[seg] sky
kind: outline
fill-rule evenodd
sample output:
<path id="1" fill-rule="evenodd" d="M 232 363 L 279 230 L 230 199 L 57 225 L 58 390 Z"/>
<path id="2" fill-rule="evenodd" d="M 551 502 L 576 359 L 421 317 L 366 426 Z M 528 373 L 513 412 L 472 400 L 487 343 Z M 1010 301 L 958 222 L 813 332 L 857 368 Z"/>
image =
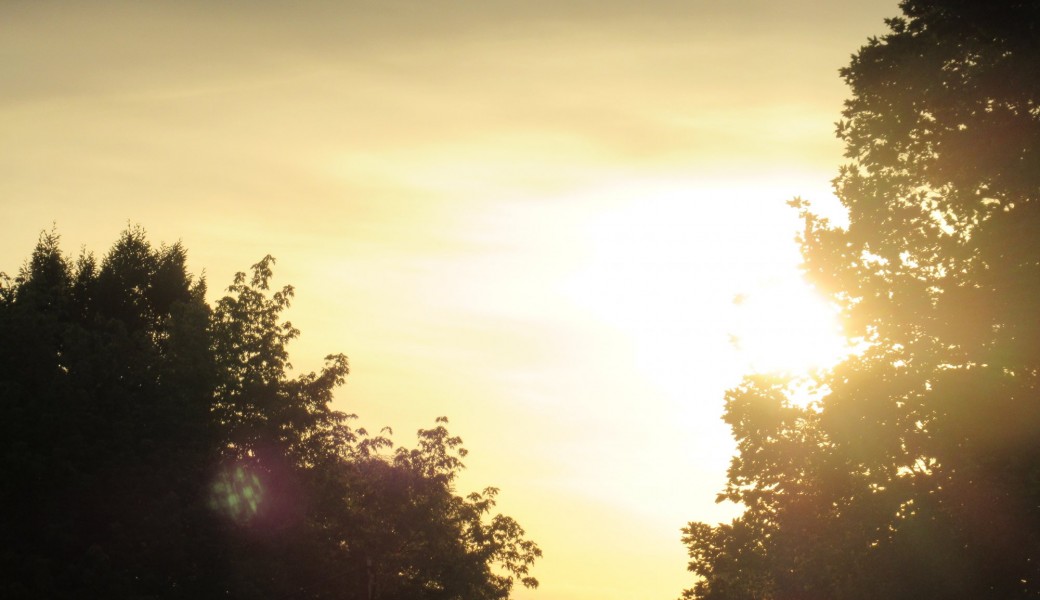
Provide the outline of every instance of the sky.
<path id="1" fill-rule="evenodd" d="M 728 521 L 739 508 L 715 503 L 734 444 L 721 417 L 725 390 L 752 369 L 801 368 L 832 359 L 839 351 L 828 309 L 798 276 L 797 217 L 785 201 L 800 195 L 840 220 L 829 185 L 843 159 L 833 130 L 847 92 L 837 70 L 898 11 L 895 1 L 766 1 L 370 0 L 79 2 L 4 0 L 0 16 L 0 271 L 16 274 L 42 231 L 55 227 L 67 252 L 105 252 L 127 225 L 141 225 L 154 243 L 182 241 L 195 274 L 205 273 L 213 299 L 241 272 L 267 254 L 277 257 L 275 285 L 292 283 L 298 292 L 288 316 L 303 334 L 290 348 L 297 371 L 315 370 L 327 353 L 345 352 L 352 372 L 334 403 L 371 430 L 390 425 L 402 445 L 443 414 L 471 452 L 459 492 L 500 486 L 500 509 L 518 520 L 546 554 L 534 569 L 542 587 L 514 593 L 522 600 L 667 600 L 693 584 L 679 530 L 687 521 Z"/>

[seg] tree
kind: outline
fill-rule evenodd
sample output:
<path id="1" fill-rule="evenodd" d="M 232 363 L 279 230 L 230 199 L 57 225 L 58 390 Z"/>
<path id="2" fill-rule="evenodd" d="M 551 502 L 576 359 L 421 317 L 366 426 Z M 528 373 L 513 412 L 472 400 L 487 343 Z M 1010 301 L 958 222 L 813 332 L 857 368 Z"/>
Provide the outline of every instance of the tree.
<path id="1" fill-rule="evenodd" d="M 790 401 L 791 382 L 781 377 L 753 377 L 727 396 L 727 421 L 733 426 L 740 453 L 733 461 L 724 498 L 743 503 L 747 510 L 734 524 L 715 527 L 692 523 L 685 531 L 693 571 L 703 578 L 687 595 L 697 598 L 1026 598 L 1040 593 L 1040 300 L 1040 247 L 1035 233 L 1040 230 L 1040 5 L 1032 1 L 906 0 L 902 17 L 886 20 L 890 33 L 863 46 L 842 73 L 852 92 L 837 128 L 849 160 L 833 183 L 850 216 L 848 227 L 835 227 L 799 199 L 792 203 L 804 217 L 803 252 L 806 277 L 841 308 L 847 333 L 870 348 L 815 379 L 818 401 L 803 409 Z M 729 591 L 734 580 L 753 590 L 744 596 Z"/>
<path id="2" fill-rule="evenodd" d="M 213 410 L 224 436 L 223 453 L 228 470 L 216 484 L 217 504 L 249 533 L 230 537 L 229 555 L 253 557 L 232 565 L 232 578 L 223 585 L 241 597 L 291 597 L 384 599 L 461 598 L 477 600 L 507 599 L 515 582 L 534 588 L 539 582 L 528 575 L 530 566 L 542 553 L 512 518 L 498 514 L 486 522 L 498 491 L 493 488 L 463 498 L 455 494 L 453 484 L 466 453 L 460 438 L 449 435 L 442 417 L 434 429 L 419 431 L 419 448 L 394 447 L 390 439 L 348 427 L 354 416 L 331 410 L 332 394 L 349 372 L 345 355 L 330 355 L 322 372 L 289 379 L 287 343 L 300 334 L 290 323 L 279 321 L 294 292 L 290 285 L 269 294 L 273 260 L 269 255 L 254 266 L 251 278 L 240 272 L 214 310 L 213 338 L 220 374 Z"/>
<path id="3" fill-rule="evenodd" d="M 337 523 L 336 539 L 352 553 L 357 567 L 354 576 L 369 598 L 388 600 L 455 598 L 490 600 L 507 599 L 514 583 L 536 588 L 538 581 L 529 576 L 529 568 L 542 553 L 536 544 L 525 538 L 525 532 L 513 518 L 499 514 L 486 521 L 494 507 L 498 489 L 490 488 L 463 497 L 455 494 L 453 484 L 467 454 L 459 437 L 451 436 L 445 426 L 448 419 L 440 417 L 435 428 L 418 431 L 418 448 L 398 448 L 390 455 L 363 454 L 340 469 L 341 489 L 351 510 L 341 513 L 343 519 Z"/>
<path id="4" fill-rule="evenodd" d="M 203 300 L 205 285 L 186 274 L 184 250 L 178 245 L 152 249 L 138 228 L 125 232 L 99 266 L 90 255 L 82 255 L 74 266 L 61 255 L 56 234 L 46 233 L 12 287 L 5 287 L 0 309 L 0 433 L 4 479 L 0 502 L 5 508 L 0 526 L 5 541 L 3 597 L 59 597 L 80 589 L 114 597 L 168 592 L 172 581 L 192 581 L 201 568 L 191 547 L 193 534 L 206 530 L 209 519 L 193 506 L 206 485 L 200 474 L 211 459 L 216 432 L 208 418 L 213 373 L 206 329 L 210 313 Z"/>
<path id="5" fill-rule="evenodd" d="M 291 377 L 286 345 L 300 333 L 281 317 L 293 295 L 290 285 L 271 293 L 273 257 L 254 264 L 251 277 L 241 272 L 212 308 L 205 302 L 205 282 L 186 273 L 186 251 L 178 244 L 153 249 L 139 227 L 125 232 L 100 263 L 84 252 L 74 264 L 61 254 L 57 233 L 44 233 L 30 259 L 13 282 L 0 274 L 0 467 L 6 478 L 0 490 L 0 535 L 6 542 L 0 562 L 0 596 L 5 598 L 76 597 L 151 598 L 333 598 L 337 599 L 452 598 L 507 598 L 516 578 L 526 586 L 538 585 L 527 570 L 541 552 L 512 518 L 490 516 L 496 489 L 460 498 L 452 486 L 465 452 L 443 425 L 421 431 L 417 449 L 395 448 L 388 438 L 349 427 L 352 417 L 330 407 L 334 392 L 349 372 L 345 355 L 329 355 L 322 371 Z"/>

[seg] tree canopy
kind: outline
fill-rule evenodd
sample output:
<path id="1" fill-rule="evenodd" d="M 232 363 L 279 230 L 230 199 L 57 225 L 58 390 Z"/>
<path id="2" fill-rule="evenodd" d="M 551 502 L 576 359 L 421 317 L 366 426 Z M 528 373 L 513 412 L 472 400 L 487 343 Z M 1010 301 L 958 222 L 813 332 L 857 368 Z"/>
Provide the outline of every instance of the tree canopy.
<path id="1" fill-rule="evenodd" d="M 751 376 L 727 394 L 725 418 L 739 443 L 721 499 L 742 503 L 746 512 L 730 524 L 691 523 L 683 532 L 698 582 L 684 596 L 702 599 L 907 598 L 1027 598 L 1040 592 L 1040 242 L 1040 3 L 1023 1 L 905 0 L 900 17 L 887 20 L 888 34 L 869 41 L 840 73 L 852 90 L 836 129 L 847 159 L 833 185 L 849 214 L 848 226 L 840 227 L 814 214 L 806 201 L 792 201 L 806 223 L 801 239 L 806 278 L 840 307 L 846 333 L 866 349 L 807 382 L 776 374 Z M 805 406 L 793 400 L 793 389 L 810 386 L 814 400 Z"/>
<path id="2" fill-rule="evenodd" d="M 293 297 L 293 288 L 270 289 L 274 259 L 266 256 L 247 273 L 238 273 L 226 294 L 210 307 L 204 280 L 189 275 L 183 246 L 152 246 L 138 227 L 125 232 L 100 262 L 87 252 L 70 261 L 60 250 L 57 233 L 45 233 L 15 280 L 0 275 L 0 466 L 5 478 L 0 491 L 0 538 L 4 539 L 0 595 L 5 598 L 124 598 L 507 599 L 514 584 L 537 586 L 528 569 L 542 553 L 513 518 L 494 513 L 496 488 L 460 497 L 454 484 L 466 453 L 461 440 L 448 432 L 445 418 L 420 433 L 415 448 L 395 447 L 389 438 L 351 426 L 354 417 L 331 408 L 332 394 L 349 373 L 345 355 L 329 355 L 322 371 L 290 377 L 287 344 L 300 333 L 281 317 Z"/>

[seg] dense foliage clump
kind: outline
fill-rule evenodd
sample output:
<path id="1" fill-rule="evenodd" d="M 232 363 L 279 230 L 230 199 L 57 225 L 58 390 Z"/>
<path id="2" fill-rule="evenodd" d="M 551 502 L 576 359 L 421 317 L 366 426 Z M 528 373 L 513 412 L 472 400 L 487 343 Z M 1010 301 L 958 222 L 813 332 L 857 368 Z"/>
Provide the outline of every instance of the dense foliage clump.
<path id="1" fill-rule="evenodd" d="M 60 252 L 57 234 L 45 233 L 16 280 L 0 279 L 0 505 L 0 566 L 0 598 L 162 598 L 507 599 L 514 582 L 537 586 L 527 572 L 541 551 L 510 516 L 491 516 L 497 489 L 463 497 L 455 494 L 454 481 L 466 452 L 440 419 L 433 429 L 419 431 L 418 448 L 394 448 L 390 440 L 350 426 L 352 416 L 331 409 L 332 394 L 349 372 L 345 355 L 329 355 L 322 371 L 290 378 L 287 345 L 299 332 L 280 317 L 293 295 L 292 287 L 270 291 L 273 260 L 269 256 L 235 278 L 226 295 L 211 306 L 205 301 L 205 282 L 187 274 L 185 250 L 178 244 L 153 249 L 139 228 L 126 231 L 100 263 L 87 253 L 72 262 Z"/>
<path id="2" fill-rule="evenodd" d="M 747 512 L 729 525 L 690 524 L 684 531 L 697 583 L 685 596 L 702 599 L 1023 598 L 1040 596 L 1040 45 L 1040 3 L 1018 1 L 904 0 L 902 17 L 887 20 L 890 33 L 863 46 L 842 73 L 852 92 L 837 128 L 848 158 L 835 181 L 835 192 L 848 210 L 849 226 L 840 228 L 814 215 L 803 201 L 792 202 L 805 218 L 804 267 L 809 280 L 841 307 L 847 333 L 868 349 L 813 379 L 817 400 L 806 407 L 791 401 L 791 390 L 799 384 L 784 376 L 754 376 L 728 394 L 726 418 L 739 444 L 722 498 L 743 504 Z"/>

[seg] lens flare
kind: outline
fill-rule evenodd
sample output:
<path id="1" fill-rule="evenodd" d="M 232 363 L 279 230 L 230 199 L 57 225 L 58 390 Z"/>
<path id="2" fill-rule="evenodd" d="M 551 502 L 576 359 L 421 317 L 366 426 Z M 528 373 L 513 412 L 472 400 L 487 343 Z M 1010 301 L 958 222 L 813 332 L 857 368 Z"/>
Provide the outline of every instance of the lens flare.
<path id="1" fill-rule="evenodd" d="M 264 502 L 264 487 L 259 476 L 245 465 L 239 464 L 229 468 L 222 469 L 217 475 L 210 487 L 209 507 L 237 523 L 246 523 L 256 517 Z"/>

